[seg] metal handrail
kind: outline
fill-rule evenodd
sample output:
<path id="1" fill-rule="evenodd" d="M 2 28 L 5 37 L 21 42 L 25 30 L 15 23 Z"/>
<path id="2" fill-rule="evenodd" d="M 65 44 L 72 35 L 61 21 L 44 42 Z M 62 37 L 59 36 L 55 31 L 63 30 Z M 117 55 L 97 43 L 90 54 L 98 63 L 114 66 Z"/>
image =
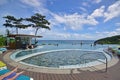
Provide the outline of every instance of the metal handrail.
<path id="1" fill-rule="evenodd" d="M 105 57 L 105 62 L 102 63 L 106 64 L 106 69 L 105 70 L 107 73 L 108 61 L 108 60 L 105 54 L 102 55 Z M 91 54 L 96 54 L 94 53 L 84 53 L 86 54 L 82 54 L 80 57 L 81 60 L 83 58 L 81 57 Z M 94 58 L 95 59 L 83 59 L 83 61 L 86 60 L 96 60 L 101 62 L 103 62 L 99 60 Z M 103 52 L 102 51 L 102 53 L 103 53 Z"/>

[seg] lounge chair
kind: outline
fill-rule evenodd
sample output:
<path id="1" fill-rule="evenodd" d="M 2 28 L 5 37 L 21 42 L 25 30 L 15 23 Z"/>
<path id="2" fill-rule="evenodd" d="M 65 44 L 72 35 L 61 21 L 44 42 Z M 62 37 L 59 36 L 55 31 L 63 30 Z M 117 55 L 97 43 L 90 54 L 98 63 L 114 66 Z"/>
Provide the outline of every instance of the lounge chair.
<path id="1" fill-rule="evenodd" d="M 30 76 L 21 75 L 14 80 L 33 80 L 33 78 L 28 77 Z M 0 70 L 0 75 L 2 75 L 8 72 L 10 72 L 10 70 L 6 69 L 2 69 L 4 70 Z M 9 75 L 12 76 L 14 75 Z"/>
<path id="2" fill-rule="evenodd" d="M 6 64 L 1 61 L 0 62 L 0 70 L 7 69 L 7 68 Z"/>
<path id="3" fill-rule="evenodd" d="M 0 52 L 4 53 L 4 52 L 8 50 L 5 48 L 0 48 Z"/>

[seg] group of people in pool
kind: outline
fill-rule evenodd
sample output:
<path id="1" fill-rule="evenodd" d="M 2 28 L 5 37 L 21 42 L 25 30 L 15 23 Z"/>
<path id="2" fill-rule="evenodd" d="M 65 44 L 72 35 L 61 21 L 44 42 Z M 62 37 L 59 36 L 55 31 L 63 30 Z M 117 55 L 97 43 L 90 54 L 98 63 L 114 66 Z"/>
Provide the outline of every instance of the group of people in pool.
<path id="1" fill-rule="evenodd" d="M 20 75 L 25 72 L 23 71 L 17 73 L 18 65 L 16 68 L 9 72 L 5 74 L 0 76 L 0 80 L 15 80 L 18 76 L 19 78 L 19 74 Z"/>

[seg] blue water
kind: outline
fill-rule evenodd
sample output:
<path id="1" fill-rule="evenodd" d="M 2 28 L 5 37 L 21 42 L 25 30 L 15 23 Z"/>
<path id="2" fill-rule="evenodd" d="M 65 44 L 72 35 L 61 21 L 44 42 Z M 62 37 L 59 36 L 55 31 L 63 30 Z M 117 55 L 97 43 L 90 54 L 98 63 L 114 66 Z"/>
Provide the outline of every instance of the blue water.
<path id="1" fill-rule="evenodd" d="M 44 44 L 42 43 L 49 44 L 58 44 L 56 43 L 61 44 L 68 44 L 75 43 L 73 44 L 77 43 L 75 44 L 80 44 L 81 42 L 85 44 L 89 44 L 94 43 L 94 40 L 40 40 L 39 39 L 38 44 Z"/>
<path id="2" fill-rule="evenodd" d="M 60 66 L 71 65 L 75 65 L 88 63 L 97 60 L 95 59 L 100 59 L 104 60 L 105 58 L 102 52 L 93 51 L 89 51 L 75 50 L 65 50 L 61 51 L 57 51 L 47 52 L 46 54 L 42 54 L 28 58 L 24 60 L 21 60 L 26 63 L 35 65 L 39 66 L 50 67 L 54 67 L 59 68 Z"/>
<path id="3" fill-rule="evenodd" d="M 36 49 L 27 51 L 23 51 L 16 55 L 16 58 L 19 57 L 30 54 L 37 52 L 47 51 L 52 50 L 67 49 L 81 49 L 92 50 L 96 50 L 101 48 L 105 48 L 117 46 L 119 45 L 110 44 L 102 45 L 97 45 L 99 44 L 94 45 L 94 40 L 39 40 L 38 43 L 38 47 Z M 39 48 L 39 46 L 42 46 L 42 48 Z"/>
<path id="4" fill-rule="evenodd" d="M 99 50 L 110 47 L 115 47 L 119 45 L 112 44 L 100 45 L 98 44 L 94 45 L 94 40 L 39 40 L 38 43 L 38 47 L 37 47 L 34 49 L 26 50 L 22 50 L 22 51 L 17 53 L 16 55 L 15 53 L 15 57 L 16 59 L 23 56 L 31 54 L 35 54 L 40 52 L 43 53 L 45 51 L 58 50 L 56 51 L 49 52 L 42 54 L 38 54 L 40 55 L 29 57 L 28 59 L 28 57 L 22 60 L 22 62 L 39 66 L 50 67 L 57 67 L 57 68 L 62 66 L 71 65 L 78 65 L 88 63 L 99 59 L 104 60 L 105 60 L 105 55 L 103 55 L 103 52 L 93 51 L 94 50 Z M 90 57 L 90 60 L 84 62 L 83 63 L 84 59 L 81 59 L 84 58 L 83 54 L 87 54 L 86 53 L 90 55 L 84 56 L 89 59 Z M 66 48 L 67 50 L 67 51 L 65 50 Z M 82 55 L 82 58 L 81 57 Z"/>

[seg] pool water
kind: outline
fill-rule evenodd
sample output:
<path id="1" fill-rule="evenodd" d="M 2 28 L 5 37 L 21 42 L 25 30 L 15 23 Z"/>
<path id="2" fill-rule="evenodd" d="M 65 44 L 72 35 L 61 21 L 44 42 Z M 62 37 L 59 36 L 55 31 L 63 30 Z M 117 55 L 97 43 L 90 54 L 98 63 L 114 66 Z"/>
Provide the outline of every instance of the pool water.
<path id="1" fill-rule="evenodd" d="M 93 62 L 91 66 L 96 65 L 97 65 L 98 62 L 94 62 L 100 60 L 104 62 L 105 60 L 105 54 L 103 54 L 102 50 L 109 47 L 114 47 L 119 45 L 108 44 L 110 45 L 93 45 L 93 40 L 92 42 L 88 41 L 89 42 L 85 41 L 82 45 L 81 42 L 82 41 L 77 40 L 79 41 L 70 41 L 60 40 L 56 41 L 52 40 L 54 41 L 43 41 L 39 42 L 39 46 L 34 49 L 27 50 L 23 50 L 16 52 L 11 55 L 11 57 L 13 60 L 17 60 L 21 62 L 24 62 L 25 64 L 29 64 L 38 66 L 49 67 L 59 68 L 63 66 L 67 66 L 78 65 L 79 68 L 81 64 L 85 64 L 88 63 Z M 45 52 L 46 51 L 48 52 Z M 84 55 L 85 54 L 87 55 Z"/>
<path id="2" fill-rule="evenodd" d="M 30 50 L 24 50 L 20 52 L 18 53 L 20 54 L 16 54 L 15 57 L 16 58 L 17 58 L 27 55 L 39 52 L 47 51 L 54 50 L 68 49 L 80 49 L 91 50 L 95 50 L 99 49 L 103 48 L 101 49 L 105 48 L 119 46 L 117 45 L 111 45 L 113 44 L 105 45 L 101 45 L 91 46 L 91 44 L 82 44 L 84 45 L 76 44 L 74 45 L 71 43 L 67 44 L 60 44 L 57 46 L 53 44 L 49 45 L 42 45 L 37 47 L 37 48 Z"/>
<path id="3" fill-rule="evenodd" d="M 59 68 L 60 66 L 71 65 L 78 65 L 88 63 L 94 61 L 98 59 L 105 60 L 105 56 L 102 52 L 92 51 L 75 50 L 63 50 L 61 51 L 54 51 L 42 54 L 28 58 L 24 60 L 21 60 L 24 62 L 30 64 L 37 65 L 37 66 L 52 67 Z M 86 54 L 86 56 L 81 56 L 84 54 Z M 86 61 L 84 60 L 82 59 L 86 59 Z"/>

